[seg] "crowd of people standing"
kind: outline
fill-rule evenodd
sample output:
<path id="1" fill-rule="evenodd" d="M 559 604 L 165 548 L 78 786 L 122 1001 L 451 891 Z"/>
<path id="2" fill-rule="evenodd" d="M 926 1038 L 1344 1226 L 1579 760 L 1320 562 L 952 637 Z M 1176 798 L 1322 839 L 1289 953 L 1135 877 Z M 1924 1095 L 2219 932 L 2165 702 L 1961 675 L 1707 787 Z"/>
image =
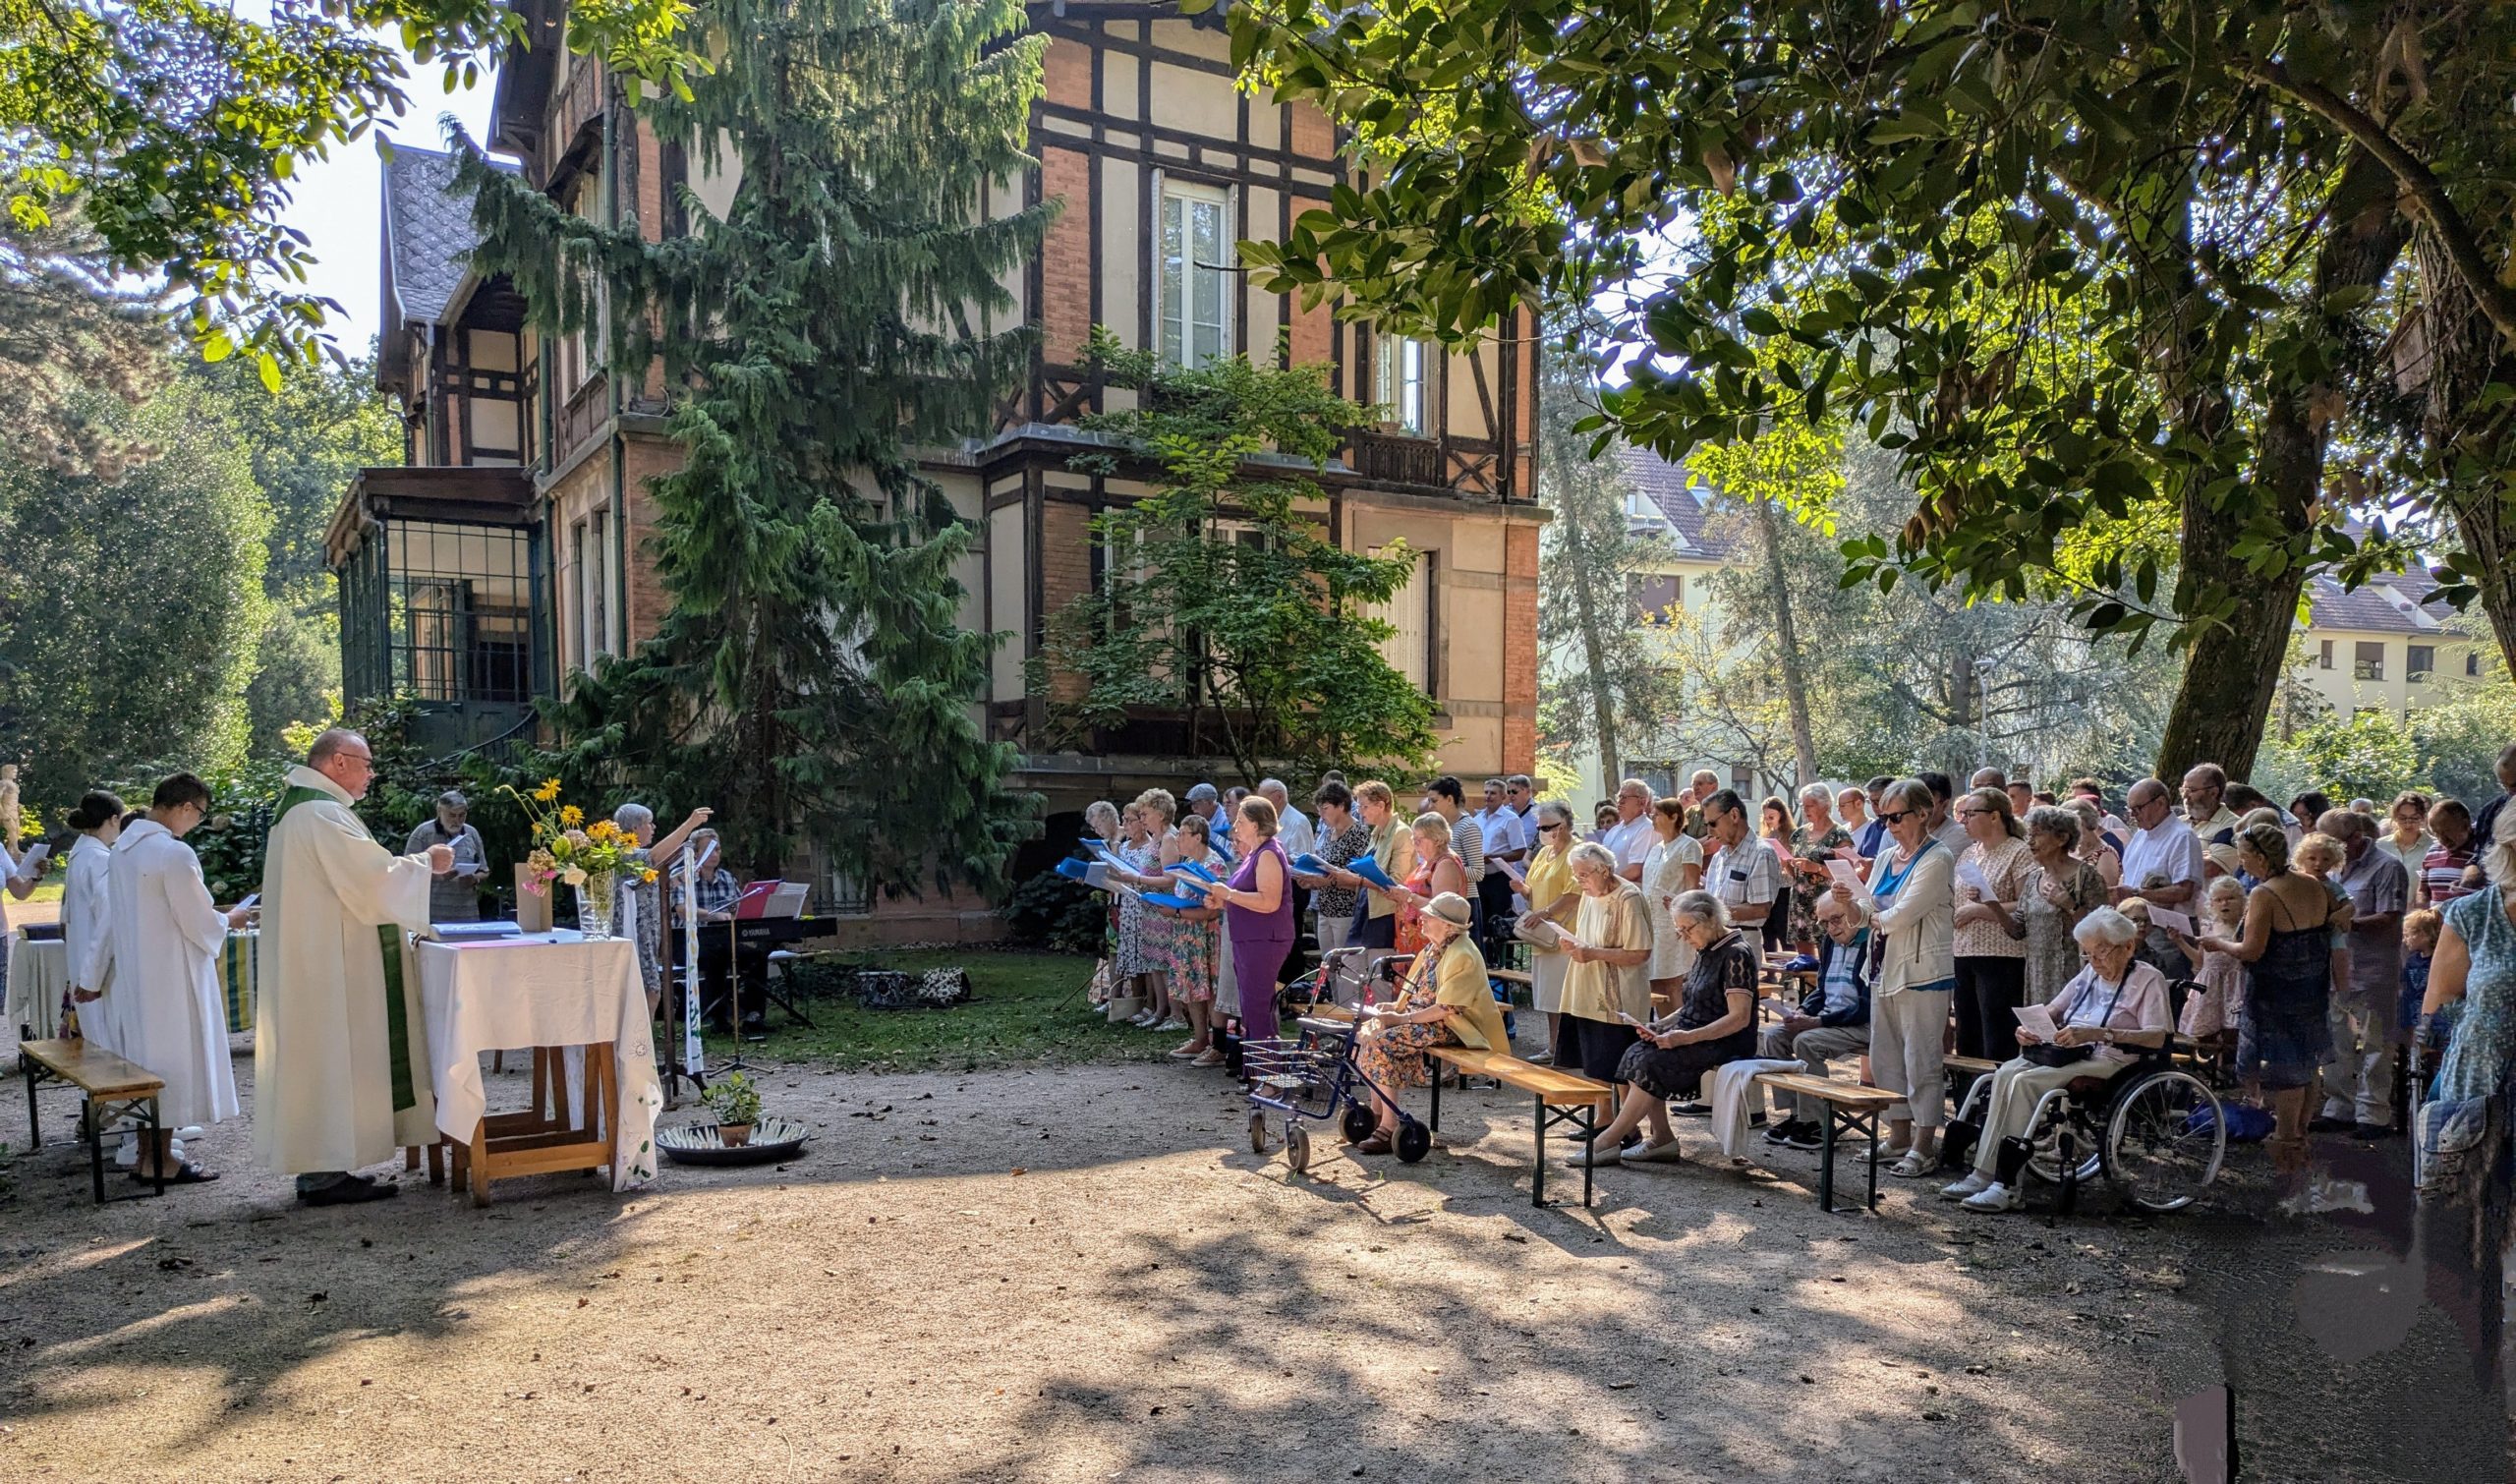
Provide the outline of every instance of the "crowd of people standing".
<path id="1" fill-rule="evenodd" d="M 2495 839 L 2498 810 L 2406 792 L 2383 809 L 2308 792 L 2280 804 L 2206 763 L 2177 780 L 2138 779 L 2118 799 L 2089 777 L 2050 791 L 1985 768 L 1965 783 L 1932 771 L 1752 800 L 1703 771 L 1672 797 L 1631 778 L 1585 815 L 1516 775 L 1485 782 L 1480 806 L 1449 775 L 1417 790 L 1411 815 L 1388 782 L 1328 776 L 1300 810 L 1278 779 L 1228 792 L 1208 783 L 1094 806 L 1087 818 L 1140 890 L 1176 890 L 1183 862 L 1229 883 L 1168 908 L 1114 894 L 1107 997 L 1138 1024 L 1185 1033 L 1172 1055 L 1195 1066 L 1224 1066 L 1230 1037 L 1277 1035 L 1276 990 L 1293 971 L 1298 915 L 1314 917 L 1317 945 L 1415 955 L 1396 1001 L 1364 1010 L 1367 1066 L 1396 1089 L 1422 1084 L 1424 1046 L 1446 1039 L 1510 1044 L 1490 995 L 1459 987 L 1524 960 L 1533 1014 L 1518 1016 L 1526 1056 L 1619 1085 L 1616 1119 L 1574 1159 L 1594 1165 L 1679 1159 L 1669 1108 L 1696 1112 L 1710 1071 L 1747 1056 L 1797 1059 L 1816 1075 L 1853 1056 L 1896 1103 L 1881 1153 L 1898 1177 L 1963 1169 L 1943 1193 L 1979 1211 L 2017 1208 L 2021 1126 L 2043 1091 L 2073 1077 L 2108 1076 L 2179 1033 L 2209 1049 L 2272 1113 L 2271 1162 L 2294 1197 L 2308 1184 L 2311 1134 L 2381 1139 L 2399 1132 L 2396 1062 L 2421 1024 L 2451 1033 L 2454 1005 L 2487 981 L 2491 1004 L 2512 998 L 2516 838 Z M 1979 1126 L 1943 1156 L 1948 1056 L 1999 1062 Z M 1758 1025 L 1759 969 L 1788 955 L 1811 988 Z M 1814 1112 L 1786 1106 L 1764 1135 L 1776 1144 L 1816 1147 Z M 2516 1040 L 2516 1011 L 2463 1017 L 2468 1039 Z M 2021 1008 L 2049 1013 L 2050 1039 L 2021 1029 Z M 2516 747 L 2500 760 L 2501 785 L 2516 792 Z"/>

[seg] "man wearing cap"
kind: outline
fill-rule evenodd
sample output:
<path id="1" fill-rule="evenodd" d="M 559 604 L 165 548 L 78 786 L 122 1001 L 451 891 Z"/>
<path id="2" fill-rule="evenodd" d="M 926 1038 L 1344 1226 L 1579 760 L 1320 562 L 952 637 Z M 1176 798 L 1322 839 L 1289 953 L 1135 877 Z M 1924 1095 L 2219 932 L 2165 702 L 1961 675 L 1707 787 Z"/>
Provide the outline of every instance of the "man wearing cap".
<path id="1" fill-rule="evenodd" d="M 447 790 L 436 799 L 434 817 L 412 831 L 406 843 L 405 855 L 423 856 L 433 846 L 443 844 L 452 848 L 454 864 L 452 873 L 434 878 L 430 885 L 429 916 L 430 923 L 472 922 L 480 920 L 480 893 L 488 873 L 485 844 L 477 828 L 468 825 L 468 800 L 459 791 Z"/>
<path id="2" fill-rule="evenodd" d="M 1199 782 L 1188 790 L 1183 801 L 1185 809 L 1207 823 L 1209 846 L 1229 864 L 1232 859 L 1229 819 L 1221 817 L 1221 794 L 1212 782 Z"/>

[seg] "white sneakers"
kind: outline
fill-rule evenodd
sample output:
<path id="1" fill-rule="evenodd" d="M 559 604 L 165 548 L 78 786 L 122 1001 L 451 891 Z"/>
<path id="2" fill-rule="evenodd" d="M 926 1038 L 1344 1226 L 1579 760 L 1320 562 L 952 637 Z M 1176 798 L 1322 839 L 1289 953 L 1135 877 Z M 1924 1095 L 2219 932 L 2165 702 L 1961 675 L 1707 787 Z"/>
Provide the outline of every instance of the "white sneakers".
<path id="1" fill-rule="evenodd" d="M 1961 1179 L 1944 1186 L 1939 1193 L 1944 1200 L 1960 1201 L 1979 1193 L 1994 1181 L 1978 1171 L 1971 1171 Z"/>
<path id="2" fill-rule="evenodd" d="M 1593 1142 L 1574 1152 L 1567 1162 L 1574 1168 L 1605 1168 L 1622 1164 L 1624 1158 L 1620 1150 L 1602 1140 Z"/>
<path id="3" fill-rule="evenodd" d="M 2025 1203 L 2023 1192 L 2004 1185 L 1997 1181 L 1990 1181 L 1978 1192 L 1966 1198 L 1962 1203 L 1963 1209 L 1987 1213 L 2013 1212 L 2022 1209 Z"/>

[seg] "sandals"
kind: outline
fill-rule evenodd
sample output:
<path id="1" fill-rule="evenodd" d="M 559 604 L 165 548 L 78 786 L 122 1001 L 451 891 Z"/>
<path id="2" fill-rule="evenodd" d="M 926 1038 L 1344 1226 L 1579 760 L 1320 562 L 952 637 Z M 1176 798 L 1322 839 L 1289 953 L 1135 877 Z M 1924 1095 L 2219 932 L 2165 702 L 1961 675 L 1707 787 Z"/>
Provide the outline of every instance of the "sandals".
<path id="1" fill-rule="evenodd" d="M 185 1163 L 163 1177 L 162 1183 L 169 1185 L 191 1185 L 211 1183 L 221 1178 L 220 1173 L 207 1170 L 195 1164 Z M 135 1169 L 129 1177 L 136 1182 L 155 1186 L 159 1181 L 157 1177 L 143 1173 Z"/>
<path id="2" fill-rule="evenodd" d="M 1917 1151 L 1909 1151 L 1886 1172 L 1893 1176 L 1901 1178 L 1917 1178 L 1933 1172 L 1937 1164 L 1936 1157 L 1925 1158 Z"/>
<path id="3" fill-rule="evenodd" d="M 1392 1154 L 1392 1144 L 1386 1137 L 1376 1132 L 1371 1137 L 1350 1147 L 1352 1152 L 1358 1155 L 1375 1156 Z"/>

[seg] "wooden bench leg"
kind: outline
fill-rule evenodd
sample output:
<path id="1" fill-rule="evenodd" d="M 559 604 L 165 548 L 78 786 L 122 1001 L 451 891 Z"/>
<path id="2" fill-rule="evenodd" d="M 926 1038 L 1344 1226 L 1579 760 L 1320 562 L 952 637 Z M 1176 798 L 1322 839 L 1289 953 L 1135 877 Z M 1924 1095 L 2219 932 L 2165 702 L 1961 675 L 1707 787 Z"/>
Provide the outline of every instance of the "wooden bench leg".
<path id="1" fill-rule="evenodd" d="M 440 1139 L 427 1146 L 427 1155 L 429 1173 L 429 1182 L 432 1185 L 442 1185 L 446 1178 L 444 1160 L 446 1146 L 444 1140 Z"/>
<path id="2" fill-rule="evenodd" d="M 159 1099 L 153 1095 L 147 1102 L 147 1111 L 142 1138 L 153 1146 L 162 1130 L 163 1123 Z M 166 1187 L 165 1163 L 162 1159 L 157 1162 L 157 1176 L 153 1183 L 155 1196 L 163 1197 Z"/>
<path id="3" fill-rule="evenodd" d="M 1834 1212 L 1833 1185 L 1838 1129 L 1841 1112 L 1834 1104 L 1825 1104 L 1825 1114 L 1821 1135 L 1821 1164 L 1818 1194 L 1821 1210 L 1830 1214 Z M 1874 1181 L 1874 1148 L 1873 1144 L 1872 1166 Z"/>
<path id="4" fill-rule="evenodd" d="M 100 1206 L 105 1203 L 101 1142 L 102 1136 L 100 1112 L 91 1096 L 83 1103 L 83 1118 L 89 1150 L 94 1202 Z"/>
<path id="5" fill-rule="evenodd" d="M 37 1092 L 38 1078 L 38 1064 L 32 1057 L 22 1055 L 21 1061 L 28 1099 L 29 1129 L 29 1150 L 39 1150 L 41 1145 Z"/>
<path id="6" fill-rule="evenodd" d="M 1545 1155 L 1547 1111 L 1543 1096 L 1533 1096 L 1535 1115 L 1535 1160 L 1533 1176 L 1532 1205 L 1544 1208 Z"/>

